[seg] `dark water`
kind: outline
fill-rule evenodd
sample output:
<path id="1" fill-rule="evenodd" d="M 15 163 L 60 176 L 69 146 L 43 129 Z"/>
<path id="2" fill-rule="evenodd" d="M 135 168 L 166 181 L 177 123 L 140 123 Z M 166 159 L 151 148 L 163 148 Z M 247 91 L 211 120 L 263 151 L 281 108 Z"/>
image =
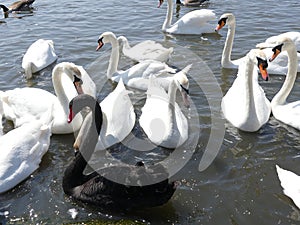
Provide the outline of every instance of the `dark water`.
<path id="1" fill-rule="evenodd" d="M 88 70 L 98 87 L 99 99 L 103 99 L 115 86 L 105 78 L 110 48 L 106 46 L 102 52 L 95 52 L 97 38 L 103 31 L 112 31 L 118 35 L 124 35 L 133 43 L 148 39 L 156 40 L 175 48 L 174 55 L 170 61 L 172 65 L 181 68 L 193 62 L 193 67 L 189 74 L 191 97 L 193 104 L 192 110 L 183 110 L 190 119 L 190 138 L 184 146 L 173 153 L 167 150 L 157 148 L 150 153 L 133 153 L 127 148 L 118 145 L 113 153 L 115 157 L 131 163 L 141 158 L 147 162 L 164 160 L 173 174 L 172 179 L 180 180 L 181 184 L 171 200 L 165 206 L 128 213 L 115 213 L 100 211 L 94 208 L 71 200 L 63 194 L 61 183 L 64 169 L 73 156 L 72 144 L 74 140 L 74 135 L 52 135 L 50 149 L 43 158 L 40 168 L 25 181 L 9 192 L 0 195 L 0 212 L 6 216 L 0 216 L 0 222 L 10 224 L 57 224 L 98 218 L 105 220 L 132 219 L 151 224 L 270 224 L 300 224 L 300 212 L 288 198 L 283 195 L 275 170 L 275 163 L 299 173 L 300 132 L 277 121 L 271 116 L 269 123 L 255 133 L 247 133 L 239 131 L 225 122 L 225 135 L 222 137 L 222 120 L 218 104 L 221 95 L 227 91 L 235 77 L 236 70 L 221 69 L 220 65 L 221 55 L 226 35 L 227 29 L 221 30 L 220 35 L 190 36 L 165 36 L 160 29 L 166 13 L 166 4 L 157 10 L 157 0 L 145 1 L 75 1 L 61 2 L 50 0 L 34 2 L 35 11 L 31 14 L 16 14 L 0 21 L 0 47 L 1 51 L 0 64 L 0 90 L 4 91 L 18 87 L 32 86 L 42 88 L 52 92 L 51 71 L 54 65 L 43 70 L 30 81 L 25 81 L 21 66 L 22 57 L 29 45 L 38 38 L 53 39 L 59 58 L 57 62 L 70 61 L 83 66 Z M 217 17 L 226 12 L 234 12 L 237 22 L 236 34 L 233 50 L 233 59 L 243 56 L 258 43 L 263 41 L 269 36 L 288 31 L 300 31 L 298 21 L 300 6 L 298 0 L 274 1 L 268 0 L 259 2 L 230 0 L 226 1 L 211 0 L 204 8 L 214 9 Z M 260 82 L 270 100 L 281 86 L 285 76 L 271 76 L 270 82 Z M 203 155 L 207 150 L 218 154 L 209 167 L 200 173 L 198 167 Z M 136 92 L 132 98 L 137 115 L 144 102 L 144 94 Z M 298 79 L 288 101 L 299 100 L 300 92 Z M 182 7 L 174 12 L 174 21 L 192 9 Z M 70 208 L 79 212 L 74 220 L 68 212 Z M 122 66 L 128 66 L 129 61 L 122 58 Z M 138 124 L 133 131 L 139 135 Z M 7 130 L 12 125 L 6 124 Z"/>

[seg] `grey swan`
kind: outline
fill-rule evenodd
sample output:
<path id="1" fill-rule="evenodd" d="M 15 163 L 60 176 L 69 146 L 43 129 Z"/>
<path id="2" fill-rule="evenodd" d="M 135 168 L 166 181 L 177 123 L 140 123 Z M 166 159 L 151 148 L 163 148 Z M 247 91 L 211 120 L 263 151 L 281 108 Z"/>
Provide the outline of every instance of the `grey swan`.
<path id="1" fill-rule="evenodd" d="M 26 11 L 30 11 L 32 9 L 31 6 L 34 2 L 36 0 L 20 0 L 15 2 L 8 7 L 2 4 L 0 4 L 0 8 L 2 8 L 5 16 L 6 17 L 9 15 L 7 14 L 13 12 Z"/>
<path id="2" fill-rule="evenodd" d="M 74 116 L 87 106 L 92 109 L 86 117 L 84 123 L 88 123 L 87 129 L 81 145 L 75 155 L 75 159 L 68 165 L 64 173 L 62 184 L 64 192 L 76 200 L 93 205 L 106 210 L 130 210 L 138 208 L 144 208 L 153 207 L 165 204 L 173 195 L 179 182 L 170 182 L 168 178 L 168 174 L 163 166 L 159 165 L 152 166 L 150 170 L 145 166 L 143 162 L 138 162 L 137 165 L 118 165 L 106 167 L 86 175 L 83 172 L 94 151 L 102 125 L 102 112 L 99 103 L 92 97 L 84 93 L 73 98 L 69 105 L 70 112 L 68 121 L 71 122 Z M 121 182 L 119 183 L 106 178 L 106 174 L 112 177 L 118 177 Z M 159 183 L 150 182 L 158 179 Z M 139 185 L 129 185 L 135 183 Z M 146 182 L 150 185 L 145 185 Z"/>

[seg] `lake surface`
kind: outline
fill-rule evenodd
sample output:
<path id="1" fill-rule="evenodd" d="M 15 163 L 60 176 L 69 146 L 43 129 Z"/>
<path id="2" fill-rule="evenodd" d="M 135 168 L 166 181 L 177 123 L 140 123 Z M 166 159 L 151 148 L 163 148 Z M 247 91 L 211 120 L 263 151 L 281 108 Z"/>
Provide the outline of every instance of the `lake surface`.
<path id="1" fill-rule="evenodd" d="M 300 132 L 279 122 L 271 116 L 270 121 L 256 133 L 242 132 L 233 127 L 221 117 L 219 103 L 222 96 L 230 87 L 238 70 L 222 69 L 220 65 L 222 51 L 228 27 L 223 28 L 218 34 L 199 36 L 166 36 L 161 31 L 161 26 L 164 20 L 167 7 L 165 2 L 161 8 L 157 8 L 158 1 L 127 1 L 105 0 L 96 2 L 87 0 L 60 2 L 51 0 L 34 2 L 35 11 L 31 14 L 11 14 L 8 18 L 0 20 L 0 48 L 1 52 L 0 63 L 0 90 L 4 91 L 18 87 L 39 87 L 54 93 L 51 78 L 51 72 L 53 65 L 36 74 L 32 80 L 26 81 L 21 67 L 22 57 L 29 45 L 39 38 L 52 39 L 59 58 L 56 63 L 68 61 L 85 67 L 97 85 L 99 100 L 103 99 L 115 86 L 105 78 L 111 46 L 106 46 L 99 52 L 95 52 L 98 36 L 105 31 L 113 31 L 117 36 L 124 35 L 133 43 L 149 39 L 158 41 L 165 45 L 174 47 L 174 53 L 169 63 L 173 66 L 181 68 L 193 62 L 193 66 L 189 74 L 192 105 L 190 110 L 184 109 L 180 101 L 178 101 L 189 121 L 190 137 L 184 145 L 173 152 L 165 149 L 156 148 L 149 152 L 131 151 L 125 144 L 116 146 L 111 153 L 114 157 L 130 163 L 142 158 L 146 163 L 164 161 L 173 176 L 171 180 L 179 180 L 180 184 L 173 197 L 167 204 L 156 208 L 123 213 L 107 212 L 73 201 L 64 194 L 62 188 L 62 175 L 67 165 L 74 158 L 73 147 L 74 135 L 52 135 L 50 149 L 43 158 L 40 168 L 27 179 L 9 192 L 0 195 L 0 224 L 58 224 L 96 219 L 109 220 L 129 219 L 152 224 L 250 224 L 300 224 L 300 212 L 289 198 L 283 194 L 275 169 L 276 164 L 300 174 Z M 218 19 L 223 13 L 230 12 L 235 13 L 237 25 L 232 59 L 243 57 L 250 49 L 270 36 L 289 31 L 300 31 L 298 20 L 300 13 L 299 0 L 265 1 L 260 2 L 229 0 L 225 1 L 211 0 L 201 8 L 214 9 Z M 259 81 L 270 101 L 280 88 L 285 76 L 270 75 L 270 82 Z M 145 100 L 145 93 L 133 90 L 132 100 L 138 117 Z M 300 82 L 298 78 L 288 101 L 295 101 L 300 99 Z M 194 8 L 180 7 L 174 10 L 173 22 Z M 198 169 L 203 156 L 213 159 L 201 173 Z M 133 132 L 139 139 L 143 136 L 137 123 Z M 129 60 L 122 57 L 120 68 L 132 64 Z M 70 208 L 78 213 L 75 219 L 71 218 Z M 5 125 L 6 132 L 13 126 L 8 121 Z"/>

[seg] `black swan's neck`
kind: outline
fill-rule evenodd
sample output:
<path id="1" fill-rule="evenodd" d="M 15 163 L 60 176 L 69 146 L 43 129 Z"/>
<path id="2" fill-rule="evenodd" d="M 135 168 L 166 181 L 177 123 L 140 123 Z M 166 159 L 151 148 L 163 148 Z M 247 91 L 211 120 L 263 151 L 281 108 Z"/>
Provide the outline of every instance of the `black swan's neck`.
<path id="1" fill-rule="evenodd" d="M 85 183 L 90 177 L 83 174 L 83 172 L 87 164 L 93 153 L 98 140 L 98 137 L 100 133 L 102 122 L 102 112 L 100 107 L 98 103 L 94 100 L 88 104 L 89 102 L 85 100 L 85 103 L 79 108 L 81 109 L 85 106 L 89 106 L 92 111 L 85 117 L 84 123 L 88 123 L 88 126 L 81 126 L 84 127 L 88 127 L 88 129 L 85 133 L 85 136 L 83 137 L 83 141 L 80 146 L 79 151 L 75 157 L 75 158 L 70 164 L 65 171 L 63 179 L 63 188 L 66 193 L 71 195 L 73 188 L 77 187 Z M 74 102 L 74 104 L 78 102 Z"/>

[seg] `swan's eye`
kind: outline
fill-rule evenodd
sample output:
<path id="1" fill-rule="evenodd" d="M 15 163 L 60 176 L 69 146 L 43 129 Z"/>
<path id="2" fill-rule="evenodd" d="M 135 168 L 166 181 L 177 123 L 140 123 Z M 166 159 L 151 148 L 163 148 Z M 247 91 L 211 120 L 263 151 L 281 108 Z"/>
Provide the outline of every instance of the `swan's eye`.
<path id="1" fill-rule="evenodd" d="M 72 82 L 76 83 L 80 82 L 78 83 L 83 84 L 83 81 L 75 75 L 73 75 L 74 77 L 74 81 Z"/>
<path id="2" fill-rule="evenodd" d="M 98 39 L 98 44 L 103 43 L 103 37 L 102 37 Z"/>
<path id="3" fill-rule="evenodd" d="M 223 18 L 218 21 L 218 24 L 222 26 L 224 26 L 226 23 L 228 18 L 226 17 L 227 18 Z"/>
<path id="4" fill-rule="evenodd" d="M 268 63 L 267 60 L 264 60 L 258 57 L 257 56 L 258 66 L 259 68 L 260 66 L 261 65 L 263 69 L 266 69 L 268 67 Z"/>
<path id="5" fill-rule="evenodd" d="M 274 55 L 277 51 L 281 52 L 282 50 L 283 43 L 282 44 L 275 46 L 272 50 L 274 53 Z"/>

